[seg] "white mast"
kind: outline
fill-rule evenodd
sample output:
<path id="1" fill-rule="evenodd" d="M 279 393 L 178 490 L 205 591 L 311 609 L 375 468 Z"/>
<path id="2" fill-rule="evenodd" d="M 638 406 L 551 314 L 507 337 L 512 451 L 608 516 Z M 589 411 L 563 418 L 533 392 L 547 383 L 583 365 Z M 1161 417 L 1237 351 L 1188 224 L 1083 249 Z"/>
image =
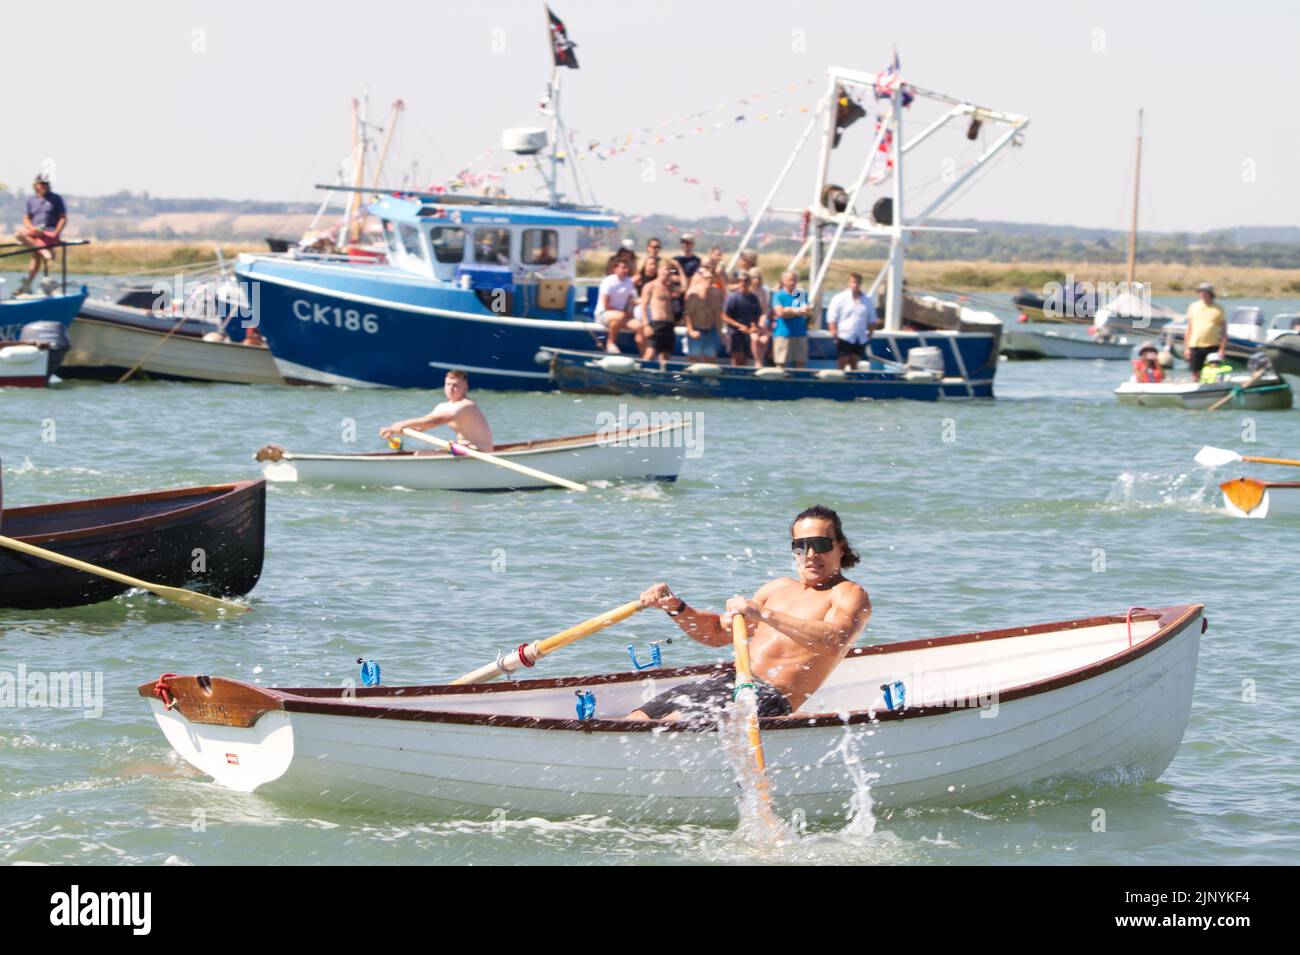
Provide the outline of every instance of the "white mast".
<path id="1" fill-rule="evenodd" d="M 903 222 L 903 176 L 904 168 L 902 153 L 902 77 L 894 76 L 895 87 L 892 95 L 893 113 L 891 120 L 893 131 L 891 154 L 893 165 L 893 197 L 890 236 L 889 270 L 884 328 L 889 331 L 901 330 L 902 324 L 904 243 Z"/>

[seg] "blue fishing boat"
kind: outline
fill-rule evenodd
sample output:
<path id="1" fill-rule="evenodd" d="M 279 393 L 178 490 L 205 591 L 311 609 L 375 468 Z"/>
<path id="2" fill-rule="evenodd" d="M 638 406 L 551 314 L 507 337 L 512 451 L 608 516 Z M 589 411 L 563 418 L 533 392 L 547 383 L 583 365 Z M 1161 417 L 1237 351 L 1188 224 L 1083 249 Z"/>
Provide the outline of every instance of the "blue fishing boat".
<path id="1" fill-rule="evenodd" d="M 24 327 L 39 322 L 57 323 L 65 331 L 77 315 L 88 294 L 87 288 L 83 285 L 68 292 L 66 253 L 67 247 L 88 244 L 88 240 L 73 240 L 57 244 L 62 254 L 62 276 L 57 281 L 47 275 L 42 284 L 47 289 L 43 293 L 18 296 L 6 296 L 0 289 L 0 341 L 13 342 L 22 339 Z M 32 250 L 17 243 L 0 245 L 0 258 L 30 255 Z"/>
<path id="2" fill-rule="evenodd" d="M 627 356 L 546 349 L 551 358 L 550 369 L 557 385 L 566 392 L 696 398 L 725 398 L 767 401 L 795 400 L 807 398 L 844 401 L 907 399 L 925 401 L 993 396 L 991 377 L 979 382 L 947 377 L 932 368 L 877 361 L 863 362 L 858 370 L 840 370 L 833 367 L 800 369 L 733 367 L 700 362 L 643 360 Z"/>
<path id="3" fill-rule="evenodd" d="M 552 389 L 543 346 L 579 349 L 603 346 L 606 329 L 592 320 L 589 290 L 576 282 L 576 265 L 592 231 L 615 227 L 617 220 L 597 209 L 569 204 L 394 192 L 368 207 L 381 222 L 388 250 L 389 264 L 359 264 L 330 257 L 246 255 L 236 265 L 238 279 L 260 289 L 253 316 L 285 379 L 291 382 L 370 387 L 438 388 L 448 368 L 461 368 L 475 376 L 477 387 L 510 390 Z"/>

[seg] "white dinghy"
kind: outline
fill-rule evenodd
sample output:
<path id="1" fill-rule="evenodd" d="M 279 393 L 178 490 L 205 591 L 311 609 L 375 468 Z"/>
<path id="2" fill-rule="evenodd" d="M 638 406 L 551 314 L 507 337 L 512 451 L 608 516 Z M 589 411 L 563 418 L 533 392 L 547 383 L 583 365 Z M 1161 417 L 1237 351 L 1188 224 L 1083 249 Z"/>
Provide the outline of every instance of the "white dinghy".
<path id="1" fill-rule="evenodd" d="M 552 482 L 459 454 L 436 452 L 391 451 L 332 454 L 297 453 L 269 444 L 254 455 L 268 481 L 315 483 L 361 486 L 401 487 L 416 490 L 499 491 L 553 487 Z M 693 436 L 686 422 L 680 420 L 669 424 L 622 430 L 608 434 L 596 433 L 498 445 L 493 456 L 573 482 L 614 481 L 676 481 Z"/>
<path id="2" fill-rule="evenodd" d="M 718 664 L 596 676 L 437 686 L 279 689 L 216 677 L 168 675 L 139 687 L 170 745 L 187 761 L 228 789 L 368 809 L 487 816 L 494 811 L 555 817 L 591 814 L 635 821 L 728 822 L 738 819 L 737 778 L 719 731 L 693 729 L 687 723 L 622 719 L 643 702 L 651 679 L 655 693 L 718 672 Z M 972 803 L 1038 782 L 1076 775 L 1106 781 L 1152 779 L 1161 775 L 1179 749 L 1190 710 L 1203 617 L 1202 605 L 1189 605 L 853 649 L 799 713 L 760 721 L 774 807 L 784 815 L 800 809 L 810 818 L 843 818 L 864 771 L 876 806 Z M 498 658 L 508 663 L 532 644 Z"/>

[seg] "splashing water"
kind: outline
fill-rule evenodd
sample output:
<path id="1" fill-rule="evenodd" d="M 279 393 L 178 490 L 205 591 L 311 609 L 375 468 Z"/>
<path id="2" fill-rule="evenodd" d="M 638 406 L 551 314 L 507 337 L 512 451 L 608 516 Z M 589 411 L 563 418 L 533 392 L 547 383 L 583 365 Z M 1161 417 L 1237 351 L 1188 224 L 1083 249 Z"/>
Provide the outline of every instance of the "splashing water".
<path id="1" fill-rule="evenodd" d="M 1193 510 L 1213 509 L 1213 490 L 1217 486 L 1213 470 L 1204 469 L 1194 473 L 1165 474 L 1152 472 L 1124 472 L 1116 478 L 1106 500 L 1106 504 L 1123 508 L 1134 507 L 1146 508 L 1171 507 Z M 1199 474 L 1199 486 L 1195 481 Z"/>
<path id="2" fill-rule="evenodd" d="M 742 841 L 765 847 L 779 847 L 796 843 L 799 837 L 794 828 L 777 816 L 771 805 L 767 794 L 770 780 L 765 780 L 756 763 L 749 739 L 748 730 L 751 720 L 757 720 L 757 701 L 752 693 L 742 693 L 736 701 L 725 708 L 719 724 L 719 735 L 725 753 L 735 772 L 740 791 L 737 797 L 739 822 L 736 834 Z"/>
<path id="3" fill-rule="evenodd" d="M 865 769 L 854 745 L 852 728 L 846 724 L 839 742 L 818 764 L 824 763 L 834 756 L 840 756 L 854 788 L 850 797 L 846 825 L 841 833 L 851 837 L 871 837 L 876 831 L 876 819 L 873 811 L 874 801 L 871 792 L 871 782 L 880 776 L 876 773 L 870 773 Z"/>

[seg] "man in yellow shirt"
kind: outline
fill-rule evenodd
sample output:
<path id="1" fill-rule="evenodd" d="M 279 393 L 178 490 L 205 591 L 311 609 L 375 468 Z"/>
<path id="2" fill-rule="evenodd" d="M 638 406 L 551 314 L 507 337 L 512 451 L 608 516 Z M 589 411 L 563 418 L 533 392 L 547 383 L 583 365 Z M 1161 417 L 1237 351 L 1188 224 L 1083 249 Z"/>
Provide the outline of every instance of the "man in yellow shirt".
<path id="1" fill-rule="evenodd" d="M 1215 303 L 1215 293 L 1212 285 L 1206 281 L 1196 288 L 1200 296 L 1200 302 L 1194 302 L 1188 307 L 1185 355 L 1194 380 L 1199 380 L 1201 371 L 1208 357 L 1216 351 L 1226 356 L 1227 339 L 1225 314 L 1222 308 Z"/>

